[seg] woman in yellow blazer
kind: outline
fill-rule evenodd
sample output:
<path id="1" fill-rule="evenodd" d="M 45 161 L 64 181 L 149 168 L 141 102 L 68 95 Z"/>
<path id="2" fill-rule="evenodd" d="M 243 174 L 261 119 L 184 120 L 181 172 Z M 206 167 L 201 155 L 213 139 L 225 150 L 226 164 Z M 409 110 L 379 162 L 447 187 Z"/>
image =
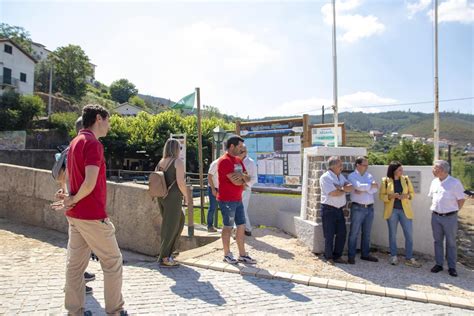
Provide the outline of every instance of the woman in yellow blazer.
<path id="1" fill-rule="evenodd" d="M 398 223 L 400 223 L 405 237 L 405 255 L 406 259 L 405 264 L 409 266 L 418 267 L 422 266 L 413 256 L 413 226 L 412 228 L 413 213 L 411 203 L 414 197 L 414 191 L 413 186 L 408 176 L 403 176 L 403 167 L 401 163 L 397 161 L 390 162 L 387 172 L 387 177 L 383 177 L 379 197 L 384 203 L 384 217 L 387 221 L 389 233 L 389 241 L 391 258 L 389 263 L 393 265 L 398 265 L 397 250 L 397 233 Z"/>

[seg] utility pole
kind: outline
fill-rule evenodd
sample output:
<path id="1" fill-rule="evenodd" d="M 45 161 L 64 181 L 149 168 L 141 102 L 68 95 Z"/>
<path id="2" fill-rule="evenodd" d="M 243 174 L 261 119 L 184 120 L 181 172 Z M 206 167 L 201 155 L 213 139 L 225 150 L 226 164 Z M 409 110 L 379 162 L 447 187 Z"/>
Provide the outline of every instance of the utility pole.
<path id="1" fill-rule="evenodd" d="M 322 124 L 326 123 L 325 122 L 325 108 L 323 104 L 322 109 Z"/>
<path id="2" fill-rule="evenodd" d="M 434 103 L 435 101 L 434 108 L 434 160 L 439 160 L 439 138 L 440 134 L 439 128 L 440 130 L 439 113 L 439 96 L 438 73 L 438 0 L 433 1 L 435 5 L 434 14 L 434 37 L 435 35 L 434 42 L 434 72 L 435 70 L 434 77 Z"/>
<path id="3" fill-rule="evenodd" d="M 49 78 L 49 87 L 48 104 L 48 117 L 50 117 L 52 113 L 51 114 L 52 100 L 52 78 L 53 68 L 53 64 L 51 63 Z"/>
<path id="4" fill-rule="evenodd" d="M 334 113 L 334 147 L 338 147 L 338 103 L 337 80 L 337 62 L 336 39 L 336 5 L 335 0 L 332 0 L 333 8 L 333 80 L 333 93 L 334 103 L 333 107 Z"/>

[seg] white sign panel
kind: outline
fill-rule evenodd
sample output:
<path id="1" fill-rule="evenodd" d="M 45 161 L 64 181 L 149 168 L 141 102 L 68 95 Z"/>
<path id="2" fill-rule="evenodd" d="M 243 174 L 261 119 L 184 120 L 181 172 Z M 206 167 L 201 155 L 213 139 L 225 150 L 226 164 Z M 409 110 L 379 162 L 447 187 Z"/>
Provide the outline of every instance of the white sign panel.
<path id="1" fill-rule="evenodd" d="M 283 152 L 301 152 L 301 137 L 299 136 L 283 136 L 282 138 L 282 142 Z"/>
<path id="2" fill-rule="evenodd" d="M 312 128 L 312 146 L 323 146 L 334 147 L 334 127 L 321 127 L 317 128 Z M 338 145 L 342 145 L 342 127 L 338 127 Z"/>

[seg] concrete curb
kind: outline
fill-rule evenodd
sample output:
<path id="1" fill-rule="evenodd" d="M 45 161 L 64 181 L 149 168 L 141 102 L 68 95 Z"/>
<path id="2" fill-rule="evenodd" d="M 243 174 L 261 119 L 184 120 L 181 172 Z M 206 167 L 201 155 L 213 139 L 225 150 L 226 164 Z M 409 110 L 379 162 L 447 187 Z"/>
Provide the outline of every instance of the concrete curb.
<path id="1" fill-rule="evenodd" d="M 474 310 L 474 299 L 463 298 L 431 293 L 378 286 L 379 285 L 372 285 L 328 279 L 284 272 L 278 272 L 249 266 L 233 265 L 222 262 L 212 262 L 204 260 L 186 259 L 179 262 L 185 265 L 192 266 L 200 268 L 232 273 L 238 273 L 244 276 L 254 276 L 260 278 L 280 280 L 302 284 L 309 286 L 347 291 L 364 294 L 381 296 L 407 300 L 418 302 L 429 303 L 454 307 L 458 308 Z"/>

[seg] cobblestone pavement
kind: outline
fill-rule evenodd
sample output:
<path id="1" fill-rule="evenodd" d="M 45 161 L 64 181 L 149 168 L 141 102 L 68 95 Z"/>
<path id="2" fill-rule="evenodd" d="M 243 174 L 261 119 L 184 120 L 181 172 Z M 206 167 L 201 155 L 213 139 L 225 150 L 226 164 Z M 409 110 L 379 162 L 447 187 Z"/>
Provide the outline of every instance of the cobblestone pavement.
<path id="1" fill-rule="evenodd" d="M 173 269 L 159 269 L 151 258 L 124 252 L 125 261 L 123 291 L 127 310 L 132 314 L 217 314 L 221 315 L 240 314 L 332 314 L 382 314 L 394 312 L 398 314 L 466 314 L 474 315 L 472 311 L 436 305 L 313 287 L 276 280 L 269 280 L 184 266 Z M 16 224 L 0 219 L 0 315 L 25 314 L 64 314 L 63 293 L 67 236 L 61 233 L 36 227 Z M 99 264 L 91 261 L 87 271 L 96 273 L 97 279 L 89 284 L 94 287 L 94 294 L 87 297 L 87 309 L 98 315 L 104 314 L 103 279 Z"/>

